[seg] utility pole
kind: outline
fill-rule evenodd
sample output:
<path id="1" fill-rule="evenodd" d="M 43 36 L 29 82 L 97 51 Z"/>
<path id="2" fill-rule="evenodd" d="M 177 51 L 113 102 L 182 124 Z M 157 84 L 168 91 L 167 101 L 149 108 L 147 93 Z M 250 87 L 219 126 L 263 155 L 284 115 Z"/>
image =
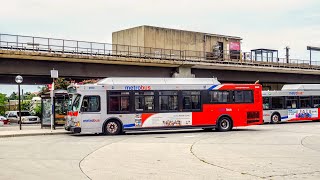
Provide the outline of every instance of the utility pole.
<path id="1" fill-rule="evenodd" d="M 23 105 L 24 97 L 24 92 L 22 88 L 22 94 L 21 92 L 22 97 L 21 95 L 21 101 Z"/>
<path id="2" fill-rule="evenodd" d="M 289 63 L 289 58 L 290 54 L 289 56 L 289 50 L 290 50 L 289 46 L 286 46 L 285 50 L 286 48 L 286 62 Z"/>

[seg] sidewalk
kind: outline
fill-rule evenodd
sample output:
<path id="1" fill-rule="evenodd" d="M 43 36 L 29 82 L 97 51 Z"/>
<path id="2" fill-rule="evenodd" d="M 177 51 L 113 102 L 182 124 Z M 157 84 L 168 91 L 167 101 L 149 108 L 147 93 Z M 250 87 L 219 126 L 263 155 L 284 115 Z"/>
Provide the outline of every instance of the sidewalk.
<path id="1" fill-rule="evenodd" d="M 57 127 L 56 130 L 52 130 L 52 133 L 50 128 L 45 128 L 41 129 L 41 126 L 38 124 L 22 124 L 22 130 L 19 130 L 19 125 L 13 124 L 12 125 L 8 125 L 0 126 L 0 138 L 10 137 L 29 136 L 48 135 L 65 134 L 69 134 L 70 132 L 65 130 L 63 127 Z"/>

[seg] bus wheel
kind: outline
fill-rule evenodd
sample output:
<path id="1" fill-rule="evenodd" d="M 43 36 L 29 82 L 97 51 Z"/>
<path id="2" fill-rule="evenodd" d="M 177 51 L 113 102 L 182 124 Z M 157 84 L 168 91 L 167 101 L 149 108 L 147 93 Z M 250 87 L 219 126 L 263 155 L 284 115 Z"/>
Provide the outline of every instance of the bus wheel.
<path id="1" fill-rule="evenodd" d="M 271 118 L 271 123 L 274 124 L 280 123 L 281 119 L 279 114 L 276 113 L 272 115 Z"/>
<path id="2" fill-rule="evenodd" d="M 106 135 L 115 135 L 120 134 L 121 130 L 121 127 L 119 122 L 115 120 L 111 120 L 107 122 L 105 126 L 105 131 L 104 131 Z"/>
<path id="3" fill-rule="evenodd" d="M 221 117 L 218 121 L 216 129 L 221 132 L 229 131 L 231 130 L 233 126 L 232 121 L 229 117 Z"/>

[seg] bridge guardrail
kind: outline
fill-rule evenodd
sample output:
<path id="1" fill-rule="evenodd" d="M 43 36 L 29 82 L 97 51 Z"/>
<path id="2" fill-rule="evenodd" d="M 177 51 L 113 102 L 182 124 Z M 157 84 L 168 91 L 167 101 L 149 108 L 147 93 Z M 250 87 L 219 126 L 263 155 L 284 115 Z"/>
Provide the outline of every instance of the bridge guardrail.
<path id="1" fill-rule="evenodd" d="M 320 70 L 320 62 L 316 61 L 292 59 L 278 58 L 268 60 L 268 62 L 264 61 L 256 61 L 252 59 L 244 59 L 241 52 L 219 51 L 211 52 L 184 50 L 163 49 L 147 47 L 133 46 L 105 43 L 71 40 L 39 37 L 4 34 L 0 34 L 0 49 L 12 50 L 45 52 L 49 53 L 72 54 L 86 56 L 117 56 L 139 58 L 157 59 L 174 60 L 194 62 L 199 62 L 214 63 L 236 65 L 263 66 L 273 67 L 290 68 L 307 69 Z"/>

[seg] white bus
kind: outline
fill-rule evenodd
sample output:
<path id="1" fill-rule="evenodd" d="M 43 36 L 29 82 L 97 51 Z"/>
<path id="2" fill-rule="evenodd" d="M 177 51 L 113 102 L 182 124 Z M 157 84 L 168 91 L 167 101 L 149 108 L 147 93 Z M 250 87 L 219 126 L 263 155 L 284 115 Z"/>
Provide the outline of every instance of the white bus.
<path id="1" fill-rule="evenodd" d="M 320 119 L 319 111 L 320 97 L 320 84 L 293 84 L 289 85 L 284 85 L 280 91 L 263 91 L 262 95 L 263 97 L 263 118 L 264 122 L 271 123 L 278 123 L 288 121 L 318 120 Z"/>
<path id="2" fill-rule="evenodd" d="M 76 133 L 102 133 L 112 135 L 118 134 L 124 131 L 133 130 L 159 129 L 191 128 L 216 129 L 220 131 L 229 131 L 234 127 L 262 124 L 262 87 L 258 84 L 222 84 L 214 78 L 106 78 L 94 84 L 82 85 L 72 85 L 68 87 L 68 92 L 72 97 L 72 107 L 68 114 L 69 119 L 66 129 Z"/>

